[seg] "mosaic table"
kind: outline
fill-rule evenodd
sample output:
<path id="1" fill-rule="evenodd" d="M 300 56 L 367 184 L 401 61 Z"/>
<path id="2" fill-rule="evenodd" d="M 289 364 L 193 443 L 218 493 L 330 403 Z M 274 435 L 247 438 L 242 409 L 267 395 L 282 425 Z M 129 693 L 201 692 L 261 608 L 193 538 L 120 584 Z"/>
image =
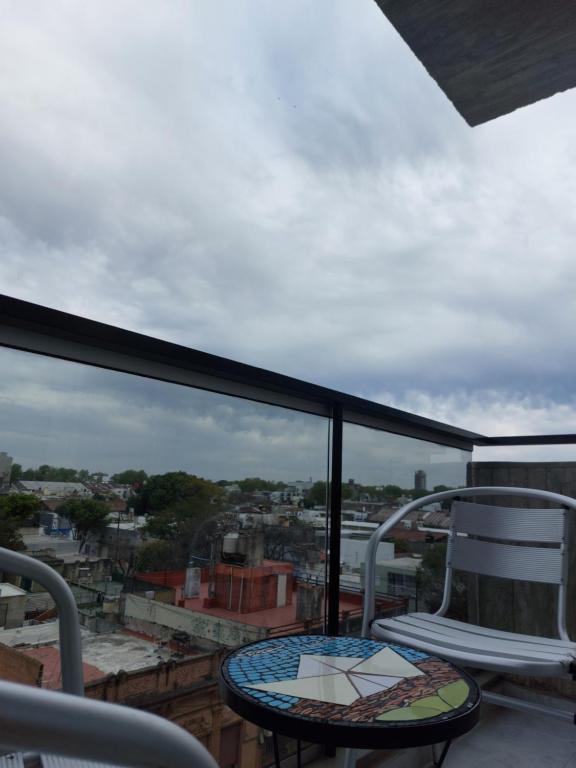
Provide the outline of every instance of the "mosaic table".
<path id="1" fill-rule="evenodd" d="M 223 698 L 230 708 L 246 719 L 271 731 L 301 740 L 343 747 L 380 749 L 413 747 L 446 742 L 470 730 L 479 720 L 480 690 L 473 679 L 451 663 L 410 648 L 369 639 L 299 635 L 294 635 L 252 643 L 231 652 L 222 662 L 220 680 Z"/>

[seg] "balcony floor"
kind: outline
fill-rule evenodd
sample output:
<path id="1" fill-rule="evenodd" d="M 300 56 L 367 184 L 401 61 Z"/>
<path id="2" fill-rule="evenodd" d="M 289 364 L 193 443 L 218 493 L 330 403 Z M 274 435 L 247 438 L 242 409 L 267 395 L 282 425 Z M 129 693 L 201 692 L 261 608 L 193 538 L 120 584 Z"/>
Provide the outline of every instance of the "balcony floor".
<path id="1" fill-rule="evenodd" d="M 467 766 L 467 768 L 488 768 L 492 766 L 532 768 L 576 768 L 576 727 L 568 722 L 497 707 L 486 707 L 478 727 L 464 738 L 455 743 L 445 763 L 445 768 L 453 766 Z"/>
<path id="2" fill-rule="evenodd" d="M 576 726 L 568 722 L 549 717 L 545 717 L 484 704 L 480 723 L 474 730 L 454 743 L 444 764 L 444 768 L 516 768 L 576 768 Z M 365 754 L 359 765 L 365 768 L 431 768 L 431 751 L 429 747 L 395 753 Z M 312 762 L 313 768 L 340 768 L 343 764 L 343 756 L 340 752 L 335 760 L 322 759 Z"/>

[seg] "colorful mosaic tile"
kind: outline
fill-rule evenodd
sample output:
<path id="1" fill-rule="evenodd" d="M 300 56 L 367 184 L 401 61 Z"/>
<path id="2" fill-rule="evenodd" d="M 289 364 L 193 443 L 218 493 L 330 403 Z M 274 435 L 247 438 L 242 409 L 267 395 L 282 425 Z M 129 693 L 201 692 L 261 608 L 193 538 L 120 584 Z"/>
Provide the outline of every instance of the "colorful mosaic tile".
<path id="1" fill-rule="evenodd" d="M 393 644 L 352 637 L 330 638 L 319 636 L 293 636 L 258 642 L 235 652 L 225 661 L 224 669 L 229 681 L 245 696 L 264 706 L 302 716 L 343 722 L 368 723 L 419 720 L 452 716 L 455 710 L 466 705 L 471 692 L 468 685 L 454 666 L 425 653 Z"/>

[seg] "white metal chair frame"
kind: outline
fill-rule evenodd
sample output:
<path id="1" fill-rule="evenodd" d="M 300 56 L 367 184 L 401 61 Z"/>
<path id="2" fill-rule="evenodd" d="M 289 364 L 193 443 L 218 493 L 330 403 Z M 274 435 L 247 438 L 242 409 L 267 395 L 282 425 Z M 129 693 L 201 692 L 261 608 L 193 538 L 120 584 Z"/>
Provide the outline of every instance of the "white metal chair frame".
<path id="1" fill-rule="evenodd" d="M 43 765 L 42 756 L 33 753 L 47 753 L 91 762 L 96 761 L 126 766 L 146 766 L 152 768 L 217 768 L 216 762 L 202 744 L 185 730 L 163 718 L 131 708 L 84 698 L 81 640 L 77 606 L 72 592 L 62 577 L 47 565 L 22 554 L 0 548 L 0 569 L 26 576 L 43 585 L 54 599 L 58 610 L 61 662 L 64 693 L 38 689 L 30 686 L 0 681 L 0 750 L 32 750 L 33 754 L 24 755 L 24 765 Z M 0 765 L 10 764 L 0 758 Z"/>
<path id="2" fill-rule="evenodd" d="M 568 571 L 566 515 L 576 509 L 576 499 L 552 492 L 512 487 L 469 487 L 431 494 L 404 505 L 375 531 L 368 544 L 365 569 L 364 609 L 362 635 L 413 646 L 466 666 L 521 675 L 558 677 L 576 674 L 576 644 L 569 639 L 566 624 L 567 579 Z M 428 504 L 452 500 L 452 515 L 448 539 L 444 593 L 441 606 L 435 614 L 415 613 L 389 619 L 375 620 L 375 582 L 376 554 L 379 543 L 406 515 Z M 453 570 L 520 580 L 555 584 L 558 588 L 557 628 L 559 640 L 497 631 L 444 617 L 450 605 Z M 506 496 L 525 497 L 558 505 L 555 509 L 515 509 L 465 502 L 461 499 L 482 496 Z M 534 711 L 574 721 L 574 713 L 523 701 L 483 690 L 483 699 L 517 709 Z"/>

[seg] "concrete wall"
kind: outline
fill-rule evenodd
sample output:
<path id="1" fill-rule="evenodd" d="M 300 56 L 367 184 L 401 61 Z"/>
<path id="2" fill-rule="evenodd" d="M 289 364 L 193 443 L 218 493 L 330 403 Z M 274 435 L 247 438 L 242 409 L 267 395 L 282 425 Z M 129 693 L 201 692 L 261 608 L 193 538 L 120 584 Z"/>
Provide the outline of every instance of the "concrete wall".
<path id="1" fill-rule="evenodd" d="M 26 593 L 21 595 L 13 595 L 4 597 L 0 596 L 0 618 L 1 626 L 6 629 L 10 629 L 22 626 L 24 621 L 27 597 Z"/>
<path id="2" fill-rule="evenodd" d="M 190 636 L 211 641 L 223 646 L 234 647 L 250 642 L 265 638 L 267 634 L 267 628 L 255 627 L 246 624 L 161 603 L 134 595 L 127 595 L 125 600 L 124 613 L 124 621 L 128 627 L 137 630 L 144 628 L 143 622 L 150 625 L 154 624 L 173 629 L 187 632 Z"/>
<path id="3" fill-rule="evenodd" d="M 342 537 L 341 542 L 341 551 L 340 560 L 350 567 L 357 570 L 361 569 L 366 559 L 366 552 L 368 543 L 368 539 L 355 539 Z M 381 542 L 378 547 L 376 560 L 379 562 L 390 560 L 394 558 L 394 544 L 391 542 Z"/>
<path id="4" fill-rule="evenodd" d="M 472 621 L 488 626 L 509 631 L 556 637 L 557 588 L 552 585 L 520 582 L 495 578 L 469 576 L 469 616 Z M 521 487 L 552 491 L 576 498 L 576 462 L 472 462 L 468 464 L 467 486 L 500 486 Z M 569 635 L 576 639 L 576 531 L 574 515 L 569 526 L 569 568 L 567 614 Z M 496 504 L 500 506 L 541 508 L 548 505 L 516 497 L 504 496 L 492 498 L 485 497 L 477 501 Z"/>

